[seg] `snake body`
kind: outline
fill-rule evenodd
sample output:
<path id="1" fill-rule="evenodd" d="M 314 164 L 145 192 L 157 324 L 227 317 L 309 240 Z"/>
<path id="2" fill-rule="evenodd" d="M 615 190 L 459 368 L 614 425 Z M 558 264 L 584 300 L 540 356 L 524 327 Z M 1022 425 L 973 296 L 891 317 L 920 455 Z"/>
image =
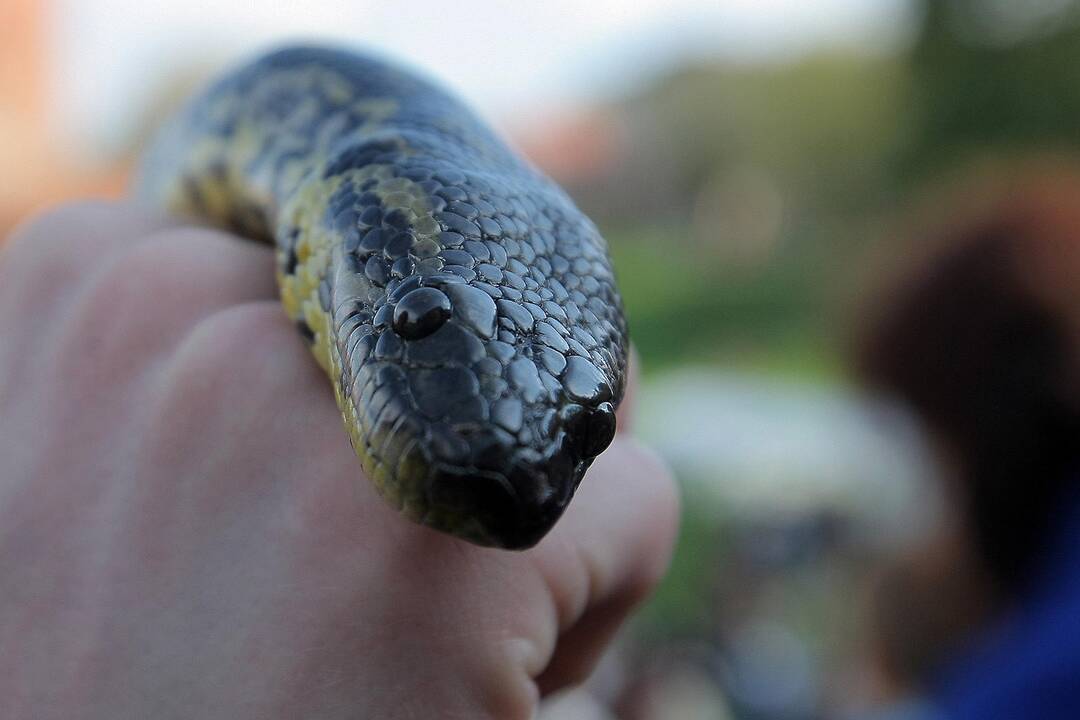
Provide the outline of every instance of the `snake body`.
<path id="1" fill-rule="evenodd" d="M 590 463 L 612 440 L 627 367 L 627 330 L 604 239 L 561 189 L 511 151 L 459 101 L 426 80 L 381 60 L 334 48 L 290 47 L 268 54 L 224 76 L 195 98 L 163 129 L 144 158 L 137 193 L 157 204 L 275 245 L 277 278 L 284 307 L 330 380 L 347 429 L 365 473 L 388 501 L 413 520 L 483 545 L 518 549 L 534 545 L 562 515 Z"/>

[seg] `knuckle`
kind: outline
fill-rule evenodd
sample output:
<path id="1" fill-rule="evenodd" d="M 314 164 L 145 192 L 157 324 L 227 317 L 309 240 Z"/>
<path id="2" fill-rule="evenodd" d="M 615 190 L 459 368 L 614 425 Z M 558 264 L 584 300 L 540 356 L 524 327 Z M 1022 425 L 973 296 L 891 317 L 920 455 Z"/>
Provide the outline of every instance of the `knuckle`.
<path id="1" fill-rule="evenodd" d="M 168 273 L 161 272 L 159 252 L 149 247 L 140 247 L 115 258 L 92 276 L 86 287 L 74 300 L 66 326 L 70 333 L 82 343 L 84 338 L 100 350 L 106 361 L 124 353 L 127 346 L 146 340 L 140 335 L 155 324 L 163 331 L 170 332 L 170 314 L 164 306 L 167 301 L 178 307 L 182 306 L 183 300 L 174 289 Z"/>
<path id="2" fill-rule="evenodd" d="M 86 248 L 72 243 L 72 239 L 85 219 L 107 212 L 102 203 L 79 203 L 54 208 L 26 221 L 13 232 L 0 250 L 0 332 L 34 346 L 40 354 L 48 345 L 45 330 L 60 324 L 58 319 L 73 302 L 88 260 Z M 21 341 L 12 338 L 5 345 Z"/>
<path id="3" fill-rule="evenodd" d="M 29 304 L 39 313 L 48 307 L 49 303 L 66 305 L 102 264 L 112 257 L 116 248 L 133 243 L 134 238 L 161 225 L 163 220 L 140 213 L 121 203 L 89 200 L 56 206 L 29 219 L 14 230 L 0 252 L 0 290 L 5 307 L 15 303 Z"/>
<path id="4" fill-rule="evenodd" d="M 64 204 L 46 210 L 26 220 L 12 232 L 5 249 L 6 262 L 17 262 L 45 264 L 53 263 L 61 270 L 83 268 L 86 260 L 100 254 L 98 239 L 107 234 L 107 229 L 116 222 L 123 211 L 119 206 L 103 201 L 88 200 Z"/>
<path id="5" fill-rule="evenodd" d="M 85 281 L 85 287 L 70 302 L 60 323 L 67 346 L 79 351 L 73 355 L 83 363 L 95 363 L 98 367 L 121 366 L 138 369 L 154 359 L 168 357 L 203 320 L 229 304 L 228 276 L 212 270 L 221 239 L 203 237 L 199 231 L 170 230 L 152 233 L 141 241 L 116 254 Z"/>
<path id="6" fill-rule="evenodd" d="M 104 224 L 112 220 L 118 210 L 116 204 L 101 200 L 78 200 L 57 205 L 41 210 L 31 215 L 12 231 L 11 240 L 15 241 L 34 234 L 53 234 L 59 231 L 68 232 L 72 228 L 84 227 L 88 224 L 95 225 Z"/>
<path id="7" fill-rule="evenodd" d="M 169 305 L 172 313 L 190 322 L 193 317 L 200 317 L 223 305 L 230 305 L 273 293 L 273 276 L 270 263 L 260 264 L 259 260 L 268 260 L 271 254 L 264 248 L 243 244 L 221 231 L 190 227 L 164 229 L 153 233 L 116 259 L 98 281 L 98 288 L 109 301 L 111 292 L 119 293 L 122 300 L 130 296 L 159 305 Z M 253 285 L 258 285 L 258 291 L 251 290 Z"/>
<path id="8" fill-rule="evenodd" d="M 198 324 L 191 335 L 191 342 L 204 346 L 207 352 L 216 352 L 229 355 L 253 356 L 272 352 L 272 346 L 279 341 L 287 323 L 279 305 L 271 300 L 234 306 L 213 314 Z M 288 339 L 293 340 L 290 332 Z"/>
<path id="9" fill-rule="evenodd" d="M 98 213 L 96 206 L 92 208 L 81 203 L 77 205 L 64 205 L 47 211 L 26 221 L 12 232 L 4 246 L 0 259 L 0 288 L 20 296 L 26 293 L 45 293 L 57 288 L 69 288 L 82 264 L 80 255 L 87 249 L 72 241 L 73 236 L 86 216 Z"/>
<path id="10" fill-rule="evenodd" d="M 274 364 L 295 350 L 296 339 L 292 335 L 279 305 L 271 300 L 234 306 L 214 313 L 200 320 L 180 344 L 168 372 L 168 384 L 181 398 L 191 392 L 208 394 L 223 403 L 233 393 L 250 392 L 250 388 L 266 381 L 266 375 L 274 371 Z"/>
<path id="11" fill-rule="evenodd" d="M 196 230 L 179 229 L 156 232 L 116 256 L 95 274 L 81 302 L 84 312 L 92 316 L 107 317 L 119 322 L 151 318 L 156 322 L 168 322 L 175 332 L 181 332 L 197 318 L 209 313 L 227 297 L 229 276 L 221 271 L 221 240 Z"/>
<path id="12" fill-rule="evenodd" d="M 122 307 L 153 299 L 155 295 L 172 295 L 174 289 L 182 290 L 185 285 L 181 279 L 193 270 L 187 258 L 188 250 L 182 245 L 173 246 L 160 241 L 156 236 L 147 239 L 115 257 L 96 274 L 91 287 L 87 293 L 87 301 L 91 304 L 100 303 L 107 306 Z"/>
<path id="13" fill-rule="evenodd" d="M 243 446 L 249 450 L 254 446 L 279 449 L 300 435 L 283 431 L 299 414 L 303 416 L 312 397 L 311 384 L 318 370 L 276 301 L 259 301 L 228 307 L 204 317 L 184 337 L 163 366 L 156 382 L 153 417 L 168 426 L 162 431 L 173 434 L 190 429 L 192 434 L 201 438 L 244 437 Z"/>

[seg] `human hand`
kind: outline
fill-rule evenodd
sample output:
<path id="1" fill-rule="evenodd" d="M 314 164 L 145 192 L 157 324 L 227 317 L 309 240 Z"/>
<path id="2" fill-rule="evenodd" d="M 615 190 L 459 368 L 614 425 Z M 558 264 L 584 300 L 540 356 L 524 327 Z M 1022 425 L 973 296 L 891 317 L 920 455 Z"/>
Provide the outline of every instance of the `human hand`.
<path id="1" fill-rule="evenodd" d="M 666 568 L 677 520 L 673 482 L 663 466 L 624 432 L 596 462 L 563 519 L 540 545 L 522 554 L 479 548 L 408 522 L 378 498 L 350 449 L 328 383 L 277 303 L 270 250 L 213 230 L 181 226 L 124 205 L 92 204 L 61 208 L 18 231 L 0 252 L 0 716 L 7 718 L 413 718 L 527 718 L 542 694 L 582 679 L 629 610 L 649 592 Z"/>

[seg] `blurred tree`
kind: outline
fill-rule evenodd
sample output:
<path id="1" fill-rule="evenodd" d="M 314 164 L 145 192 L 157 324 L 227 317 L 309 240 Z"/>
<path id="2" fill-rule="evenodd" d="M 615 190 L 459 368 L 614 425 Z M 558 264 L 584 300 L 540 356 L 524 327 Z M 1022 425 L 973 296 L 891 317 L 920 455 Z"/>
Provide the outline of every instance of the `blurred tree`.
<path id="1" fill-rule="evenodd" d="M 912 128 L 900 168 L 909 179 L 918 179 L 983 153 L 1075 148 L 1080 142 L 1080 6 L 1077 0 L 921 0 L 922 23 L 910 57 L 913 94 Z"/>
<path id="2" fill-rule="evenodd" d="M 789 62 L 747 65 L 702 60 L 673 70 L 612 109 L 625 133 L 624 150 L 604 176 L 571 188 L 611 241 L 635 339 L 648 366 L 689 360 L 724 363 L 801 375 L 829 371 L 826 348 L 829 294 L 853 249 L 866 241 L 865 218 L 886 205 L 897 135 L 906 122 L 906 66 L 903 57 L 831 49 Z"/>
<path id="3" fill-rule="evenodd" d="M 678 68 L 615 107 L 629 138 L 621 166 L 612 167 L 608 184 L 590 178 L 588 187 L 575 188 L 588 209 L 600 217 L 667 219 L 689 213 L 701 188 L 721 183 L 732 172 L 745 176 L 747 169 L 770 178 L 782 195 L 794 198 L 793 208 L 809 205 L 862 207 L 867 195 L 881 186 L 880 171 L 902 116 L 904 64 L 896 57 L 827 50 L 790 63 L 745 65 L 704 60 Z"/>

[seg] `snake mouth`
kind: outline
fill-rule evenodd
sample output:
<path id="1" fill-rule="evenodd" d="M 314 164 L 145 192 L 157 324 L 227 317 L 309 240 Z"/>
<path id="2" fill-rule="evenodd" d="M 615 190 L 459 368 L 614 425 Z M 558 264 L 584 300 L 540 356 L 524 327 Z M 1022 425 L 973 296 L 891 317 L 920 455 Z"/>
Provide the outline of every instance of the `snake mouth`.
<path id="1" fill-rule="evenodd" d="M 588 460 L 575 459 L 568 445 L 562 443 L 558 450 L 547 458 L 528 459 L 518 458 L 506 465 L 502 471 L 466 470 L 444 468 L 437 471 L 430 486 L 428 499 L 430 511 L 427 523 L 482 545 L 521 551 L 535 545 L 547 534 L 563 514 L 589 464 Z"/>

